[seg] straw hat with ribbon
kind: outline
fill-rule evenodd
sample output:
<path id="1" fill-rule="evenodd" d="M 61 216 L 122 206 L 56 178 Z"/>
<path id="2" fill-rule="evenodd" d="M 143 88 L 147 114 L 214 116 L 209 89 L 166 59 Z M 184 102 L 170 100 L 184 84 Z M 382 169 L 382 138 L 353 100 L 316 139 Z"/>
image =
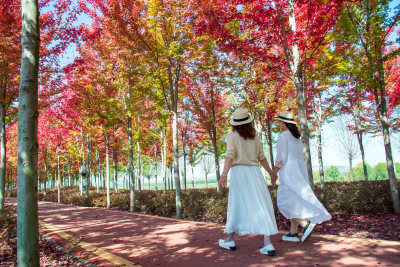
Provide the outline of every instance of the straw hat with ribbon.
<path id="1" fill-rule="evenodd" d="M 292 113 L 288 111 L 282 111 L 277 118 L 277 120 L 278 120 L 288 123 L 294 124 L 298 125 L 297 124 L 294 120 L 294 116 L 293 113 Z"/>
<path id="2" fill-rule="evenodd" d="M 249 114 L 247 109 L 237 109 L 232 115 L 232 117 L 230 121 L 229 121 L 232 126 L 237 126 L 250 123 L 254 120 L 254 116 L 250 114 Z"/>

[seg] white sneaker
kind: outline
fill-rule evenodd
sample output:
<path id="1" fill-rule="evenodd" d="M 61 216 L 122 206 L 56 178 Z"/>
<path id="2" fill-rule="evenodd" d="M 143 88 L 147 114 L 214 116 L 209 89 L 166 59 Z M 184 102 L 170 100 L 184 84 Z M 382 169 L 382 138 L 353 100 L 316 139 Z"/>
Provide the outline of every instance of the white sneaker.
<path id="1" fill-rule="evenodd" d="M 272 244 L 268 244 L 270 245 L 265 246 L 260 249 L 260 253 L 263 254 L 270 256 L 274 256 L 275 254 L 275 249 L 273 245 Z"/>
<path id="2" fill-rule="evenodd" d="M 223 239 L 219 239 L 219 243 L 218 241 L 219 246 L 225 249 L 230 250 L 234 250 L 236 249 L 235 242 L 233 241 L 228 241 L 228 242 Z"/>
<path id="3" fill-rule="evenodd" d="M 282 236 L 282 240 L 284 241 L 295 242 L 300 242 L 300 239 L 297 233 L 293 234 L 288 233 L 287 235 Z"/>
<path id="4" fill-rule="evenodd" d="M 304 227 L 302 238 L 301 236 L 301 241 L 303 242 L 307 241 L 307 240 L 311 235 L 311 234 L 313 231 L 316 225 L 317 224 L 311 223 L 310 220 L 305 228 Z"/>

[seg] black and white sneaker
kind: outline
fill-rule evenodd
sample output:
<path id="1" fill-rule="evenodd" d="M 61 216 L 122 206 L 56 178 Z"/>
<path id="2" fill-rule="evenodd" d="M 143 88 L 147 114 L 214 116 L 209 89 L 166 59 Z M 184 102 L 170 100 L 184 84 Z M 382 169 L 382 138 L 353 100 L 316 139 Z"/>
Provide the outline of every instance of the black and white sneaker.
<path id="1" fill-rule="evenodd" d="M 311 223 L 309 220 L 308 223 L 304 229 L 303 230 L 303 234 L 301 238 L 302 243 L 303 242 L 307 241 L 307 240 L 311 235 L 316 225 L 317 224 Z"/>
<path id="2" fill-rule="evenodd" d="M 270 245 L 265 246 L 260 249 L 260 253 L 266 255 L 271 256 L 275 256 L 275 249 L 273 245 L 272 244 L 268 244 Z"/>
<path id="3" fill-rule="evenodd" d="M 300 242 L 300 239 L 297 233 L 293 234 L 289 233 L 286 235 L 282 236 L 282 240 L 284 241 L 295 242 Z"/>
<path id="4" fill-rule="evenodd" d="M 225 249 L 230 250 L 231 250 L 231 251 L 236 249 L 235 242 L 233 241 L 226 241 L 223 239 L 219 239 L 219 243 L 218 241 L 219 246 Z"/>

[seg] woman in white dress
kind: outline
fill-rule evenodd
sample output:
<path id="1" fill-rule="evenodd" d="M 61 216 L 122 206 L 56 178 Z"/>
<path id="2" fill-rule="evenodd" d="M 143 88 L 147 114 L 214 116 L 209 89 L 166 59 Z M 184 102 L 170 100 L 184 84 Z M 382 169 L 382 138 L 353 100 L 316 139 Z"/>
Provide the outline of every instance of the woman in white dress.
<path id="1" fill-rule="evenodd" d="M 280 183 L 277 192 L 277 205 L 279 210 L 285 218 L 291 220 L 291 225 L 290 232 L 281 238 L 285 241 L 299 242 L 298 229 L 299 224 L 303 229 L 303 234 L 300 241 L 305 242 L 311 234 L 316 225 L 331 219 L 331 216 L 317 198 L 309 185 L 308 178 L 308 174 L 303 155 L 303 146 L 300 138 L 300 134 L 294 119 L 294 115 L 287 111 L 282 111 L 277 119 L 277 122 L 282 132 L 278 137 L 276 146 L 277 152 L 276 161 L 274 171 L 271 177 L 273 186 L 277 178 L 277 173 L 279 173 Z"/>
<path id="2" fill-rule="evenodd" d="M 235 233 L 242 235 L 251 234 L 264 235 L 264 245 L 260 250 L 261 253 L 271 256 L 275 256 L 275 249 L 270 240 L 270 235 L 278 233 L 272 201 L 263 175 L 261 172 L 259 164 L 263 166 L 267 172 L 271 175 L 272 171 L 264 155 L 260 138 L 257 135 L 252 123 L 254 116 L 250 115 L 246 109 L 238 109 L 233 114 L 230 123 L 233 127 L 233 131 L 228 134 L 226 138 L 227 145 L 225 162 L 219 183 L 221 187 L 225 187 L 229 170 L 231 170 L 230 177 L 230 183 L 228 199 L 227 220 L 224 232 L 228 234 L 228 238 L 219 240 L 219 246 L 225 249 L 232 250 L 236 249 L 234 238 Z"/>

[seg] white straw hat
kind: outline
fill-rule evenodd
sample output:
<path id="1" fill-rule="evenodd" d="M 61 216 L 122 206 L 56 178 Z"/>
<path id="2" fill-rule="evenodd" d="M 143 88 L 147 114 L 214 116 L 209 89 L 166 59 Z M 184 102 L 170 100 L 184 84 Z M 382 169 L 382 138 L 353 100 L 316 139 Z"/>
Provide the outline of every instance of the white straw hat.
<path id="1" fill-rule="evenodd" d="M 294 120 L 294 116 L 291 112 L 287 111 L 282 111 L 277 118 L 279 120 L 287 123 L 296 124 L 296 122 Z"/>
<path id="2" fill-rule="evenodd" d="M 254 116 L 250 114 L 249 114 L 247 109 L 237 109 L 232 115 L 232 120 L 231 118 L 230 123 L 232 126 L 236 126 L 250 123 L 254 120 Z"/>

